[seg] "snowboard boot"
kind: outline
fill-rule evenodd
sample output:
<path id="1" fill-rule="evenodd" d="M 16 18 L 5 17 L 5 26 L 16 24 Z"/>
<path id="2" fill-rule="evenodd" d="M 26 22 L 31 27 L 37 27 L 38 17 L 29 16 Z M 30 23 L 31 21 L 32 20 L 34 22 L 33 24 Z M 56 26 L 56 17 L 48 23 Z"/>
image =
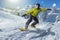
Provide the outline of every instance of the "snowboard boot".
<path id="1" fill-rule="evenodd" d="M 32 25 L 31 26 L 31 27 L 36 28 L 36 26 Z"/>

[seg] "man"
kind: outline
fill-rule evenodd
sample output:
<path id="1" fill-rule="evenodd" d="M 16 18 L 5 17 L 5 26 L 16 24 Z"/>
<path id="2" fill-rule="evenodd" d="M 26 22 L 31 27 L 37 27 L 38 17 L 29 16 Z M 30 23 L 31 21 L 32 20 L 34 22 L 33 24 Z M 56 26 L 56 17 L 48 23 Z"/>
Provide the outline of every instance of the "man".
<path id="1" fill-rule="evenodd" d="M 32 18 L 34 21 L 31 25 L 31 27 L 37 28 L 36 27 L 35 25 L 39 23 L 37 16 L 40 12 L 46 12 L 48 10 L 52 10 L 50 9 L 44 8 L 40 8 L 40 4 L 38 3 L 37 3 L 34 8 L 33 8 L 30 10 L 26 12 L 27 13 L 22 16 L 30 15 L 30 17 L 26 23 L 25 28 L 23 30 L 29 29 L 28 28 L 29 24 L 32 22 Z"/>

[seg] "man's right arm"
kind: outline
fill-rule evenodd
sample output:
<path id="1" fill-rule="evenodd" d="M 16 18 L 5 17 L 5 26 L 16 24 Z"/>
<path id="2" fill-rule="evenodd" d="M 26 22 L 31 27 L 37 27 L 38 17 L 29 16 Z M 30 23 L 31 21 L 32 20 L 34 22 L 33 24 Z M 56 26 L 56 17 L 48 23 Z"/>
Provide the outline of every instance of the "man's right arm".
<path id="1" fill-rule="evenodd" d="M 28 11 L 23 15 L 21 16 L 23 17 L 32 13 L 33 12 L 33 8 Z"/>
<path id="2" fill-rule="evenodd" d="M 27 15 L 32 13 L 34 8 L 31 9 L 26 12 Z"/>

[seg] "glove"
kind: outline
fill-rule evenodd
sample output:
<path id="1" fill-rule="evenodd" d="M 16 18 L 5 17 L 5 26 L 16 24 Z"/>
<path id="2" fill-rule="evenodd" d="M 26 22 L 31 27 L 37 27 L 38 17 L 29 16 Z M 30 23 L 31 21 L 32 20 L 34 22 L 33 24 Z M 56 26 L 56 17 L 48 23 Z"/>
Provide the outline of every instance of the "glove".
<path id="1" fill-rule="evenodd" d="M 23 15 L 21 16 L 23 17 L 28 16 L 25 14 Z"/>
<path id="2" fill-rule="evenodd" d="M 21 16 L 24 17 L 26 19 L 30 18 L 29 17 L 29 15 L 25 14 Z"/>
<path id="3" fill-rule="evenodd" d="M 49 10 L 53 10 L 51 9 L 46 9 Z"/>

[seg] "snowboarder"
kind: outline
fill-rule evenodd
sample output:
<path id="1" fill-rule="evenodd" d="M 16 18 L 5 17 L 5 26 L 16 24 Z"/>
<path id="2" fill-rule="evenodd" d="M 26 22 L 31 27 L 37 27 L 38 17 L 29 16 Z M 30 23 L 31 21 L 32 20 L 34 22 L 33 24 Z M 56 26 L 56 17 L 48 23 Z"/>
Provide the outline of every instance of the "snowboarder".
<path id="1" fill-rule="evenodd" d="M 22 30 L 27 30 L 29 25 L 32 21 L 33 18 L 34 21 L 31 25 L 31 27 L 37 28 L 36 27 L 35 25 L 39 23 L 37 16 L 40 12 L 44 12 L 48 10 L 52 10 L 51 9 L 43 8 L 41 8 L 39 3 L 35 4 L 35 7 L 30 10 L 26 12 L 27 13 L 22 16 L 30 15 L 30 16 L 27 22 L 26 23 L 25 28 Z"/>

